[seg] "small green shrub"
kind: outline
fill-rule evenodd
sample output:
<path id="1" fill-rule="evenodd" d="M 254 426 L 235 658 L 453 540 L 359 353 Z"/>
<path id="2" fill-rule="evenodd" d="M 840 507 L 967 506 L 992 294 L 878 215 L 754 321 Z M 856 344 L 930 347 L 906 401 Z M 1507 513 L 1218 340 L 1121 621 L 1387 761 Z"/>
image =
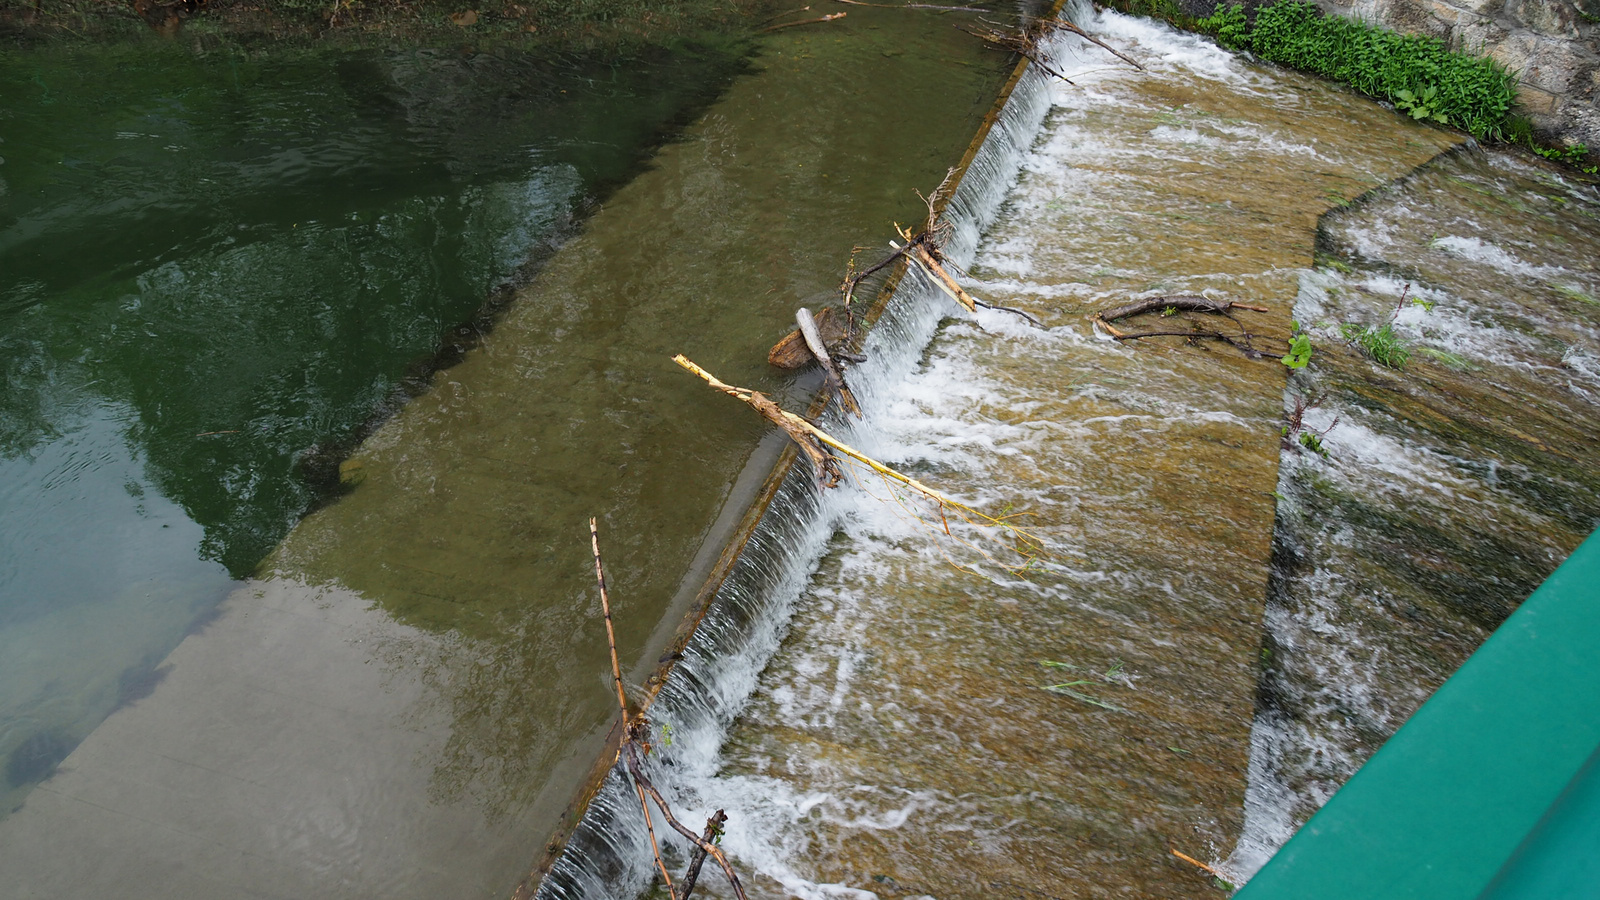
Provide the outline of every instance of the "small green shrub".
<path id="1" fill-rule="evenodd" d="M 1292 334 L 1289 340 L 1288 353 L 1279 360 L 1290 369 L 1304 369 L 1311 359 L 1312 349 L 1309 336 L 1302 331 L 1299 323 L 1296 321 L 1292 323 Z"/>
<path id="2" fill-rule="evenodd" d="M 1404 368 L 1410 357 L 1410 349 L 1404 339 L 1394 332 L 1392 325 L 1388 323 L 1376 328 L 1352 323 L 1341 324 L 1341 333 L 1347 342 L 1355 344 L 1370 358 L 1381 365 L 1398 370 Z"/>
<path id="3" fill-rule="evenodd" d="M 1393 102 L 1416 118 L 1451 124 L 1480 137 L 1500 137 L 1515 97 L 1515 78 L 1495 61 L 1449 50 L 1441 41 L 1430 37 L 1401 34 L 1342 16 L 1325 16 L 1309 0 L 1282 0 L 1257 9 L 1252 22 L 1241 6 L 1229 3 L 1195 25 L 1231 49 L 1247 50 L 1265 59 L 1343 82 L 1371 96 Z"/>

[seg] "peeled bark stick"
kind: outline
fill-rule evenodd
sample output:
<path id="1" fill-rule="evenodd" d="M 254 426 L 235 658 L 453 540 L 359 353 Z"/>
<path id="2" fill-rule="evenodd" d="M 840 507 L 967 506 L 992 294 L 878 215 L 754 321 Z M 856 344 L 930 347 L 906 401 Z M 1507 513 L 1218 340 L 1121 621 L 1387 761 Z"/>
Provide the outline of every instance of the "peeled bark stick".
<path id="1" fill-rule="evenodd" d="M 674 357 L 674 362 L 705 380 L 715 389 L 751 404 L 791 435 L 800 432 L 890 478 L 908 486 L 938 503 L 969 513 L 991 522 L 998 521 L 961 503 L 922 483 L 889 467 L 843 443 L 797 414 L 783 410 L 757 392 L 725 384 L 680 354 Z M 770 412 L 753 402 L 756 397 L 777 412 L 778 419 Z"/>
<path id="2" fill-rule="evenodd" d="M 610 651 L 615 686 L 625 734 L 628 726 L 628 712 L 615 642 L 613 622 L 609 604 L 608 589 L 604 574 L 598 538 L 597 519 L 591 516 L 590 524 L 592 549 Z"/>
<path id="3" fill-rule="evenodd" d="M 805 338 L 797 328 L 772 347 L 768 355 L 768 363 L 779 368 L 792 370 L 803 368 L 817 359 L 812 353 Z M 836 345 L 846 337 L 846 328 L 843 319 L 846 314 L 834 307 L 823 307 L 813 317 L 825 345 L 831 344 Z"/>
<path id="4" fill-rule="evenodd" d="M 808 309 L 802 307 L 796 310 L 796 319 L 798 330 L 803 337 L 807 346 L 825 373 L 828 388 L 839 396 L 841 404 L 852 414 L 859 419 L 862 415 L 861 409 L 845 381 L 842 373 L 829 355 L 816 323 Z"/>
<path id="5" fill-rule="evenodd" d="M 679 354 L 674 357 L 674 362 L 703 378 L 713 387 L 750 405 L 776 426 L 785 431 L 812 463 L 819 485 L 825 488 L 835 486 L 842 476 L 838 463 L 823 447 L 819 439 L 806 429 L 815 428 L 803 418 L 787 412 L 761 393 L 727 385 Z"/>
<path id="6" fill-rule="evenodd" d="M 969 311 L 975 312 L 977 303 L 947 272 L 921 242 L 912 245 L 912 254 L 934 277 L 936 281 L 943 290 Z"/>

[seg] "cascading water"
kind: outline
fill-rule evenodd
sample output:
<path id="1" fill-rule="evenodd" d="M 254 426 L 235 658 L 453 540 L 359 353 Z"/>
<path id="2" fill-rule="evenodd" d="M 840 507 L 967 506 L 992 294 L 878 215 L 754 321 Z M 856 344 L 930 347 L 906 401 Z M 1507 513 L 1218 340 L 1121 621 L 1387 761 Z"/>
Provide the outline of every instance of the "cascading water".
<path id="1" fill-rule="evenodd" d="M 1303 275 L 1294 314 L 1322 349 L 1307 370 L 1291 380 L 1286 406 L 1309 405 L 1302 417 L 1329 455 L 1289 451 L 1282 464 L 1262 702 L 1254 732 L 1246 829 L 1233 863 L 1252 873 L 1372 754 L 1587 534 L 1600 524 L 1600 453 L 1593 436 L 1600 405 L 1600 314 L 1600 190 L 1507 154 L 1471 148 L 1440 159 L 1398 184 L 1326 218 L 1319 237 L 1323 265 Z M 1347 338 L 1388 323 L 1410 357 L 1397 369 L 1370 358 Z"/>
<path id="2" fill-rule="evenodd" d="M 653 762 L 655 778 L 689 823 L 722 806 L 731 816 L 724 844 L 760 896 L 1205 896 L 1216 889 L 1170 850 L 1218 860 L 1261 822 L 1262 771 L 1251 755 L 1251 726 L 1261 672 L 1261 623 L 1269 587 L 1284 369 L 1277 363 L 1323 210 L 1407 173 L 1456 141 L 1336 88 L 1238 60 L 1203 41 L 1135 18 L 1078 11 L 1079 21 L 1149 67 L 1137 74 L 1073 39 L 1052 49 L 1074 83 L 1049 85 L 1031 75 L 984 150 L 997 161 L 969 176 L 951 209 L 960 235 L 955 252 L 982 298 L 1039 313 L 1041 330 L 998 311 L 940 329 L 954 308 L 915 279 L 902 289 L 853 379 L 868 411 L 864 423 L 833 422 L 853 444 L 989 511 L 1024 514 L 1051 554 L 1019 576 L 913 526 L 866 485 L 817 497 L 803 473 L 794 473 L 651 716 L 673 741 Z M 1198 292 L 1271 310 L 1235 320 L 1267 354 L 1254 360 L 1218 344 L 1112 343 L 1083 318 L 1136 295 Z M 547 897 L 626 895 L 651 875 L 635 798 L 612 782 L 545 885 Z M 1230 869 L 1249 871 L 1248 836 Z M 1019 183 L 1008 189 L 1015 156 L 1023 156 Z M 1031 128 L 1050 109 L 1037 143 Z"/>
<path id="3" fill-rule="evenodd" d="M 1472 149 L 1444 156 L 1390 193 L 1373 193 L 1459 141 L 1329 85 L 1249 64 L 1201 40 L 1143 20 L 1078 9 L 1078 22 L 1147 65 L 1135 73 L 1073 38 L 1050 49 L 1074 84 L 1049 84 L 1035 72 L 1020 84 L 952 202 L 953 255 L 981 298 L 1038 313 L 1042 329 L 995 310 L 967 319 L 915 272 L 902 283 L 851 379 L 867 417 L 827 423 L 854 445 L 988 511 L 1022 516 L 1049 554 L 1016 573 L 913 523 L 869 481 L 819 495 L 805 472 L 792 470 L 654 707 L 653 779 L 690 826 L 722 807 L 730 818 L 724 842 L 754 897 L 1210 896 L 1218 885 L 1171 853 L 1182 850 L 1244 879 L 1594 524 L 1596 463 L 1580 436 L 1594 416 L 1594 274 L 1572 260 L 1595 260 L 1593 190 Z M 628 896 L 649 882 L 652 867 L 636 800 L 614 773 L 543 886 L 544 897 Z M 1258 356 L 1199 339 L 1117 343 L 1084 318 L 1133 297 L 1193 293 L 1267 308 L 1232 319 Z M 1417 360 L 1401 379 L 1346 346 L 1340 324 L 1379 325 L 1407 280 L 1432 309 L 1406 305 L 1394 320 Z M 1283 386 L 1291 317 L 1312 331 L 1317 348 L 1312 367 Z M 1305 396 L 1327 460 L 1279 429 Z M 1187 332 L 1211 325 L 1170 311 L 1142 326 Z M 1511 297 L 1510 276 L 1541 283 L 1534 307 Z M 1531 419 L 1493 397 L 1531 398 Z M 1323 211 L 1366 195 L 1321 228 Z M 687 848 L 669 841 L 668 857 L 681 865 Z M 723 891 L 710 873 L 696 890 Z"/>
<path id="4" fill-rule="evenodd" d="M 716 771 L 721 740 L 757 684 L 757 678 L 783 639 L 796 602 L 855 497 L 846 491 L 818 495 L 810 472 L 793 466 L 649 712 L 662 735 L 649 762 L 653 777 L 686 821 L 699 821 L 720 805 L 730 805 L 736 817 L 760 811 L 734 808 L 730 799 L 696 792 L 696 787 Z M 567 847 L 541 885 L 541 898 L 624 896 L 640 892 L 652 874 L 650 851 L 636 797 L 613 770 Z M 954 227 L 945 254 L 958 265 L 970 263 L 982 231 L 991 223 L 1048 106 L 1047 80 L 1037 69 L 1030 69 L 1020 78 L 949 201 L 944 219 Z M 918 268 L 900 280 L 865 344 L 866 363 L 850 370 L 850 385 L 866 410 L 885 405 L 951 308 L 944 296 Z M 861 447 L 873 446 L 870 411 L 865 425 L 829 413 L 826 427 Z M 738 841 L 738 825 L 729 831 L 728 847 L 739 859 L 760 859 L 759 847 Z M 785 881 L 786 888 L 806 894 L 804 880 Z M 669 844 L 681 856 L 684 848 Z"/>

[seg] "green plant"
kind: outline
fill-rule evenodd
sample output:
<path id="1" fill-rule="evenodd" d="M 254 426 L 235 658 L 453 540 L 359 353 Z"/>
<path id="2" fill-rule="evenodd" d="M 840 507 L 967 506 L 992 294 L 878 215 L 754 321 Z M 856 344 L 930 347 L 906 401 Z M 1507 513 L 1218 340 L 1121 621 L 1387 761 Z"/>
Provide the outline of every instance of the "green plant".
<path id="1" fill-rule="evenodd" d="M 1163 317 L 1169 317 L 1177 315 L 1179 311 L 1175 306 L 1166 306 L 1160 314 Z"/>
<path id="2" fill-rule="evenodd" d="M 1515 99 L 1515 78 L 1503 66 L 1489 59 L 1453 51 L 1437 39 L 1416 35 L 1404 35 L 1354 19 L 1323 15 L 1310 0 L 1285 0 L 1256 10 L 1252 22 L 1241 5 L 1230 3 L 1219 7 L 1212 15 L 1193 24 L 1231 49 L 1249 51 L 1262 58 L 1349 84 L 1366 94 L 1396 103 L 1416 118 L 1451 124 L 1482 138 L 1499 132 Z"/>
<path id="3" fill-rule="evenodd" d="M 1303 369 L 1308 365 L 1312 352 L 1309 336 L 1303 332 L 1298 321 L 1293 321 L 1288 353 L 1279 360 L 1290 369 Z"/>
<path id="4" fill-rule="evenodd" d="M 1461 356 L 1445 351 L 1421 346 L 1417 351 L 1443 365 L 1454 370 L 1464 372 L 1473 370 L 1477 368 Z"/>
<path id="5" fill-rule="evenodd" d="M 1530 140 L 1529 145 L 1533 152 L 1544 158 L 1574 166 L 1588 174 L 1595 174 L 1600 173 L 1600 166 L 1591 166 L 1585 167 L 1581 165 L 1590 151 L 1585 143 L 1577 143 L 1560 147 L 1542 147 L 1534 145 Z"/>
<path id="6" fill-rule="evenodd" d="M 1298 444 L 1326 459 L 1330 458 L 1330 454 L 1323 445 L 1321 434 L 1311 431 L 1301 431 L 1298 436 Z"/>
<path id="7" fill-rule="evenodd" d="M 1104 682 L 1081 678 L 1075 680 L 1046 686 L 1042 689 L 1050 692 L 1071 697 L 1085 703 L 1114 712 L 1122 712 L 1120 708 L 1076 689 L 1080 687 L 1104 686 Z M 1081 667 L 1068 663 L 1041 659 L 1040 664 L 1047 668 L 1062 669 L 1072 671 L 1084 671 Z M 1123 664 L 1119 659 L 1102 677 L 1108 679 L 1113 678 L 1121 673 Z"/>
<path id="8" fill-rule="evenodd" d="M 1340 326 L 1340 330 L 1347 343 L 1355 344 L 1371 359 L 1389 368 L 1403 369 L 1410 356 L 1410 349 L 1403 339 L 1393 331 L 1392 325 L 1388 323 L 1376 328 L 1353 323 L 1345 323 Z"/>
<path id="9" fill-rule="evenodd" d="M 1397 109 L 1408 113 L 1416 120 L 1432 119 L 1442 124 L 1449 124 L 1448 116 L 1436 110 L 1438 92 L 1434 86 L 1428 86 L 1418 94 L 1409 89 L 1402 89 L 1396 92 L 1395 103 Z"/>

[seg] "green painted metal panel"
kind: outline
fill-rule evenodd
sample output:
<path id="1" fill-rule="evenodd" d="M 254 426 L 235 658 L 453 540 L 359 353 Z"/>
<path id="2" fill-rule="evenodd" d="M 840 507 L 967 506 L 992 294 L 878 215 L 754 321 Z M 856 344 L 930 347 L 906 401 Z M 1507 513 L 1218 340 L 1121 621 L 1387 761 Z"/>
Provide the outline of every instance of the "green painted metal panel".
<path id="1" fill-rule="evenodd" d="M 1592 900 L 1600 897 L 1600 751 L 1597 751 L 1488 887 L 1479 900 Z"/>
<path id="2" fill-rule="evenodd" d="M 1580 802 L 1589 781 L 1575 778 L 1600 745 L 1600 534 L 1591 535 L 1567 560 L 1236 896 L 1242 900 L 1398 900 L 1474 900 L 1505 869 L 1504 891 L 1519 874 L 1507 862 L 1528 840 L 1532 862 L 1562 862 L 1562 841 L 1536 846 L 1530 834 L 1550 812 L 1555 823 L 1583 821 L 1579 811 L 1556 817 L 1552 808 L 1570 786 Z M 1571 897 L 1559 893 L 1511 896 Z"/>

